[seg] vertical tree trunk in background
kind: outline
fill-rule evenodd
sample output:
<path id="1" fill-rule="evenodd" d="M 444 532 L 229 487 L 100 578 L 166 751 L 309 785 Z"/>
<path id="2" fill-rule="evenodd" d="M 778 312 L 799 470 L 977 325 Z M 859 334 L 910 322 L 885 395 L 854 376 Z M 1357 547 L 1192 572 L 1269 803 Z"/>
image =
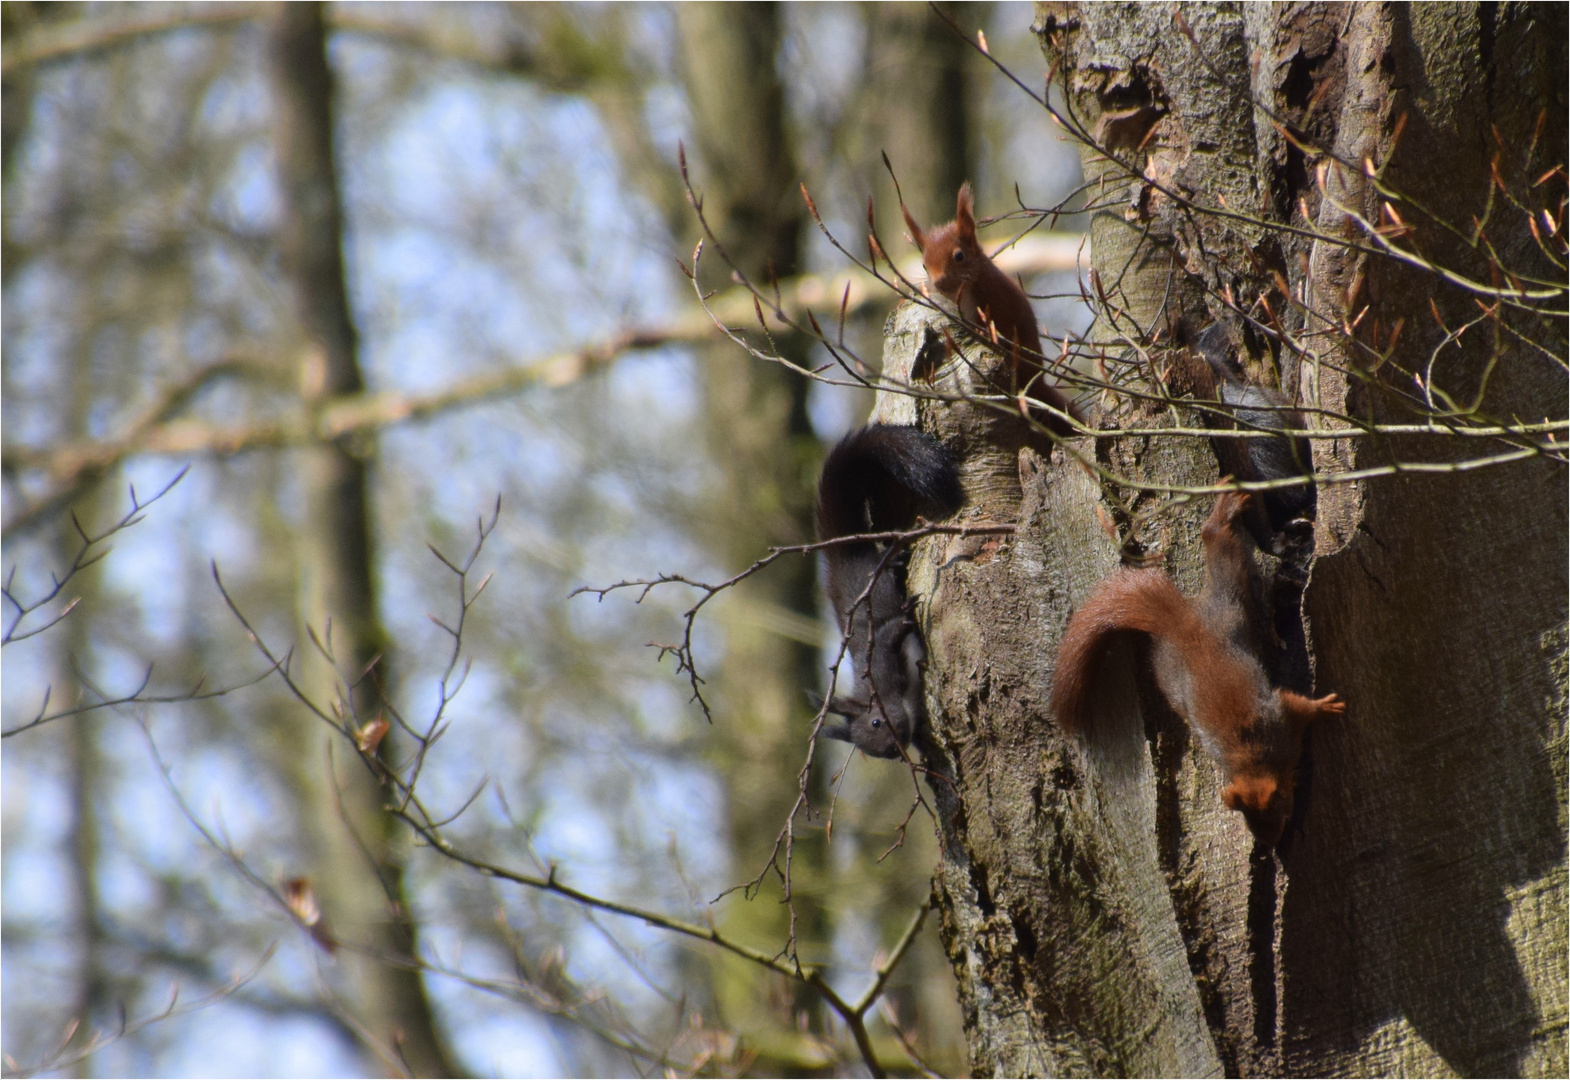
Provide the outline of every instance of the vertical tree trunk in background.
<path id="1" fill-rule="evenodd" d="M 880 157 L 887 151 L 906 203 L 921 223 L 937 223 L 952 218 L 959 186 L 976 175 L 974 50 L 924 3 L 865 4 L 867 83 L 848 125 L 850 154 L 873 197 L 879 238 L 895 259 L 906 259 L 917 251 L 906 238 L 896 193 Z M 931 873 L 937 855 L 925 815 L 918 813 L 902 846 L 873 873 L 868 871 L 895 839 L 892 830 L 910 801 L 912 783 L 908 770 L 898 763 L 865 760 L 853 763 L 863 783 L 871 784 L 865 831 L 835 827 L 835 844 L 861 843 L 861 859 L 851 863 L 837 884 L 842 900 L 853 896 L 864 912 L 875 912 L 883 942 L 894 941 L 912 913 L 931 895 Z M 956 1036 L 941 1040 L 939 1030 L 954 1031 L 953 983 L 930 920 L 914 948 L 904 958 L 888 996 L 906 1029 L 921 1032 L 929 1066 L 943 1072 L 959 1068 L 963 1049 Z M 865 357 L 873 357 L 882 323 L 867 327 Z M 900 1061 L 900 1050 L 890 1044 L 885 1060 Z M 845 238 L 855 251 L 860 247 L 853 236 Z M 933 1022 L 940 1009 L 947 1024 Z"/>
<path id="2" fill-rule="evenodd" d="M 398 831 L 381 806 L 385 793 L 342 743 L 330 738 L 315 717 L 299 715 L 298 762 L 293 773 L 301 783 L 300 821 L 308 831 L 313 860 L 310 876 L 331 927 L 350 948 L 340 951 L 338 965 L 345 974 L 344 1003 L 382 1068 L 407 1069 L 419 1076 L 455 1076 L 435 1027 L 421 974 L 405 965 L 414 952 L 414 928 L 405 892 Z M 301 383 L 308 407 L 362 389 L 355 331 L 350 314 L 342 260 L 343 221 L 333 158 L 332 89 L 320 4 L 280 4 L 270 27 L 279 175 L 284 195 L 283 255 L 293 285 L 304 344 Z M 330 619 L 336 675 L 314 650 L 303 646 L 295 653 L 303 681 L 319 703 L 333 700 L 337 676 L 353 684 L 384 649 L 373 581 L 373 552 L 364 448 L 329 442 L 299 452 L 306 507 L 301 536 L 301 622 L 324 635 Z M 389 680 L 385 658 L 354 692 L 353 714 L 363 723 L 376 715 Z M 332 742 L 337 768 L 329 764 L 325 744 Z"/>
<path id="3" fill-rule="evenodd" d="M 677 9 L 681 64 L 701 168 L 694 175 L 708 220 L 737 267 L 757 282 L 798 272 L 804 213 L 776 64 L 781 37 L 779 8 L 768 4 L 679 5 Z M 730 674 L 718 687 L 714 735 L 735 764 L 729 775 L 758 779 L 730 792 L 729 811 L 737 878 L 749 878 L 762 867 L 795 797 L 795 772 L 779 765 L 801 759 L 809 715 L 802 689 L 818 685 L 820 652 L 803 633 L 816 625 L 815 567 L 810 560 L 785 560 L 751 581 L 726 613 L 724 662 L 713 670 Z M 714 555 L 731 571 L 751 563 L 762 546 L 801 543 L 811 538 L 812 473 L 820 452 L 806 412 L 807 384 L 789 371 L 742 356 L 727 342 L 703 351 L 700 363 L 711 462 L 720 471 L 719 497 L 706 506 Z M 821 831 L 802 828 L 793 868 L 798 936 L 809 955 L 827 947 L 828 929 L 815 896 L 824 861 Z M 787 912 L 769 894 L 743 906 L 732 901 L 725 920 L 754 940 L 785 941 Z M 751 997 L 720 988 L 730 1021 L 761 1035 L 762 1014 L 747 1015 Z M 763 1047 L 764 1059 L 791 1066 L 798 1050 L 784 1045 Z M 704 280 L 723 283 L 721 262 L 711 251 L 705 261 Z M 799 994 L 794 1007 L 816 1013 L 820 1004 L 811 992 Z M 804 359 L 804 344 L 785 340 L 782 347 Z"/>
<path id="4" fill-rule="evenodd" d="M 1124 651 L 1108 659 L 1089 746 L 1066 739 L 1047 711 L 1058 640 L 1069 614 L 1126 555 L 1156 554 L 1190 595 L 1203 580 L 1197 529 L 1211 503 L 1107 491 L 1085 471 L 975 407 L 883 402 L 885 418 L 917 420 L 963 454 L 970 517 L 1019 523 L 1008 543 L 935 539 L 918 550 L 911 585 L 926 600 L 934 765 L 943 824 L 942 923 L 978 1075 L 1564 1074 L 1566 1067 L 1566 513 L 1563 466 L 1536 460 L 1466 473 L 1383 478 L 1322 489 L 1311 575 L 1298 618 L 1287 609 L 1278 684 L 1343 695 L 1348 715 L 1311 732 L 1295 818 L 1283 845 L 1266 851 L 1219 801 L 1220 773 Z M 1091 333 L 1122 351 L 1116 332 L 1227 318 L 1224 294 L 1247 306 L 1280 275 L 1318 319 L 1282 317 L 1301 352 L 1253 350 L 1262 372 L 1304 403 L 1383 422 L 1414 421 L 1392 370 L 1420 370 L 1443 339 L 1428 302 L 1451 327 L 1479 313 L 1474 295 L 1443 285 L 1434 274 L 1271 228 L 1288 225 L 1351 240 L 1358 232 L 1335 202 L 1375 220 L 1379 201 L 1356 167 L 1314 179 L 1325 154 L 1384 169 L 1383 180 L 1462 232 L 1456 236 L 1423 217 L 1407 241 L 1438 263 L 1486 284 L 1489 265 L 1463 238 L 1487 201 L 1494 156 L 1517 191 L 1565 159 L 1565 9 L 1541 5 L 1181 5 L 1188 38 L 1168 5 L 1038 5 L 1044 47 L 1069 80 L 1071 109 L 1111 149 L 1181 200 L 1085 157 L 1103 209 L 1092 217 L 1092 261 L 1126 316 Z M 1446 354 L 1437 380 L 1463 399 L 1486 385 L 1483 412 L 1501 418 L 1565 417 L 1564 322 L 1509 314 L 1561 361 L 1483 326 Z M 1129 433 L 1078 447 L 1133 478 L 1181 485 L 1214 481 L 1218 467 L 1203 441 L 1153 437 L 1145 429 L 1198 422 L 1187 410 L 1150 409 L 1120 419 Z M 1320 472 L 1469 456 L 1450 439 L 1315 441 Z M 1494 215 L 1488 238 L 1515 272 L 1560 282 L 1519 216 Z M 937 338 L 926 313 L 906 308 L 893 327 L 888 363 L 907 369 Z M 1349 315 L 1368 307 L 1357 344 L 1392 354 L 1390 367 L 1370 372 L 1363 352 L 1324 330 Z M 1186 211 L 1180 200 L 1245 214 L 1248 221 Z M 960 390 L 971 371 L 952 364 L 939 375 Z M 1535 158 L 1524 160 L 1543 115 Z"/>
<path id="5" fill-rule="evenodd" d="M 31 69 L 24 66 L 0 75 L 0 176 L 9 181 L 16 157 L 15 153 L 29 124 L 33 103 L 33 79 Z M 6 3 L 0 10 L 0 32 L 8 36 L 27 32 L 40 17 L 32 3 Z M 4 274 L 9 285 L 9 273 L 19 261 L 11 248 L 11 221 L 9 215 L 0 218 L 0 274 Z"/>
<path id="6" fill-rule="evenodd" d="M 75 966 L 76 992 L 70 1015 L 81 1023 L 73 1043 L 84 1049 L 106 1025 L 111 1001 L 111 983 L 106 969 L 104 911 L 99 887 L 100 831 L 99 803 L 108 785 L 99 743 L 100 717 L 86 714 L 69 721 L 67 731 L 71 811 L 70 852 L 70 887 L 78 953 Z M 75 662 L 92 654 L 91 639 L 92 624 L 86 618 L 72 618 L 64 623 L 63 656 Z M 62 522 L 56 527 L 61 565 L 68 565 L 80 542 L 76 531 Z M 98 582 L 95 576 L 78 579 L 76 592 L 84 611 L 91 611 Z M 95 1059 L 90 1054 L 72 1069 L 77 1076 L 95 1076 Z M 89 397 L 85 390 L 76 396 L 76 431 L 86 428 L 82 414 Z M 87 365 L 79 365 L 75 370 L 85 373 Z"/>
<path id="7" fill-rule="evenodd" d="M 90 713 L 65 721 L 71 810 L 69 872 L 74 934 L 79 950 L 75 958 L 75 994 L 70 1016 L 81 1024 L 72 1040 L 74 1053 L 87 1048 L 108 1025 L 115 988 L 106 959 L 108 937 L 99 871 L 102 852 L 102 826 L 114 818 L 102 810 L 112 785 L 100 740 L 104 717 Z M 62 425 L 77 438 L 89 432 L 95 391 L 91 344 L 113 319 L 100 309 L 94 309 L 86 317 L 69 367 L 69 392 L 62 404 Z M 57 629 L 62 636 L 58 656 L 62 676 L 55 685 L 73 685 L 79 681 L 74 666 L 90 664 L 95 653 L 94 624 L 84 613 L 93 611 L 102 593 L 102 569 L 95 569 L 72 580 L 78 611 Z M 94 522 L 111 486 L 103 483 L 91 491 L 86 504 L 53 525 L 57 565 L 70 566 L 81 544 L 77 519 Z M 73 1067 L 74 1076 L 91 1076 L 96 1074 L 96 1055 L 89 1055 Z M 89 271 L 90 278 L 100 278 L 105 271 L 99 266 Z"/>
<path id="8" fill-rule="evenodd" d="M 854 141 L 857 161 L 864 162 L 875 201 L 880 238 L 897 260 L 910 250 L 902 238 L 904 229 L 894 189 L 883 170 L 879 151 L 886 151 L 899 179 L 906 205 L 922 224 L 945 221 L 953 216 L 957 190 L 967 179 L 974 180 L 975 153 L 971 138 L 970 48 L 923 3 L 882 3 L 866 6 L 868 90 L 861 112 L 862 137 Z"/>

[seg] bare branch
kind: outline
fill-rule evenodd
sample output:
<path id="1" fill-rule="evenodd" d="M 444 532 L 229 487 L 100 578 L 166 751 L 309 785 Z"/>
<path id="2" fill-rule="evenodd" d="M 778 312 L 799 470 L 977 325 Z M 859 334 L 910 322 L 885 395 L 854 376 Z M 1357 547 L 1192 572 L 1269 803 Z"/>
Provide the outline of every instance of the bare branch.
<path id="1" fill-rule="evenodd" d="M 554 864 L 541 873 L 529 873 L 485 859 L 450 840 L 442 830 L 456 814 L 440 818 L 429 810 L 415 789 L 425 748 L 403 767 L 389 765 L 357 746 L 353 726 L 338 722 L 294 681 L 282 656 L 265 644 L 224 588 L 215 568 L 215 579 L 227 605 L 295 699 L 323 721 L 358 754 L 365 766 L 395 790 L 389 810 L 434 850 L 450 860 L 495 880 L 508 882 L 560 897 L 588 911 L 599 911 L 634 919 L 678 936 L 707 943 L 764 968 L 812 987 L 847 1024 L 872 1075 L 887 1075 L 873 1053 L 865 1031 L 865 1014 L 885 989 L 889 975 L 920 928 L 931 899 L 920 910 L 887 959 L 873 972 L 873 983 L 855 1004 L 848 1002 L 829 985 L 818 968 L 743 944 L 720 932 L 711 921 L 696 923 L 641 907 L 600 897 L 563 883 Z M 288 899 L 250 870 L 233 848 L 200 823 L 176 791 L 175 798 L 198 831 L 250 881 L 273 897 L 295 921 L 315 933 Z M 480 520 L 476 543 L 462 564 L 435 552 L 442 565 L 457 578 L 464 615 L 484 585 L 468 593 L 466 579 L 497 521 L 498 505 L 489 518 Z M 841 538 L 837 544 L 872 539 L 906 542 L 928 534 L 998 534 L 1012 531 L 1012 526 L 957 527 L 928 525 L 904 532 Z M 427 740 L 457 688 L 448 686 L 461 655 L 463 614 L 452 629 L 455 647 L 440 681 L 441 695 L 434 720 L 425 728 Z M 777 549 L 743 573 L 719 586 L 693 585 L 718 591 L 784 555 L 813 552 L 830 544 L 813 544 Z M 644 594 L 660 581 L 621 584 L 591 591 L 602 595 L 621 587 L 640 587 Z M 157 762 L 173 791 L 168 769 L 148 735 Z M 425 965 L 419 958 L 404 958 L 402 962 Z M 333 937 L 336 947 L 354 947 Z M 485 781 L 463 806 L 471 805 Z"/>
<path id="2" fill-rule="evenodd" d="M 179 1005 L 179 985 L 172 988 L 168 1005 L 158 1012 L 134 1021 L 123 1019 L 117 1028 L 97 1033 L 86 1042 L 67 1054 L 67 1049 L 78 1030 L 79 1022 L 74 1019 L 68 1025 L 58 1050 L 39 1061 L 27 1066 L 14 1066 L 7 1055 L 5 1068 L 0 1076 L 22 1078 L 66 1069 L 81 1062 L 114 1043 L 165 1020 L 199 1011 L 235 995 L 258 976 L 277 950 L 276 943 L 269 945 L 253 966 L 217 991 L 200 999 Z"/>
<path id="3" fill-rule="evenodd" d="M 269 5 L 237 2 L 233 3 L 195 3 L 155 9 L 156 14 L 145 14 L 135 5 L 114 10 L 114 14 L 52 23 L 30 31 L 17 41 L 8 41 L 0 57 L 0 73 L 9 76 L 22 68 L 82 57 L 125 45 L 147 37 L 198 27 L 226 28 L 261 17 Z"/>
<path id="4" fill-rule="evenodd" d="M 129 488 L 130 507 L 121 517 L 97 533 L 89 533 L 72 517 L 80 540 L 71 562 L 62 574 L 52 576 L 52 586 L 37 597 L 25 601 L 18 598 L 14 590 L 15 566 L 7 572 L 5 584 L 0 590 L 0 597 L 15 610 L 0 637 L 0 647 L 43 633 L 69 615 L 77 602 L 73 600 L 67 607 L 43 624 L 24 631 L 20 627 L 24 620 L 56 599 L 75 576 L 107 555 L 109 551 L 99 546 L 116 534 L 138 523 L 144 510 L 164 497 L 182 480 L 188 471 L 188 466 L 183 468 L 150 498 L 140 501 L 133 486 Z"/>
<path id="5" fill-rule="evenodd" d="M 687 672 L 693 700 L 702 707 L 705 717 L 712 722 L 712 711 L 701 690 L 703 680 L 697 672 L 692 642 L 696 617 L 701 609 L 719 593 L 756 574 L 784 556 L 810 554 L 841 545 L 868 542 L 888 542 L 892 550 L 927 535 L 948 534 L 964 536 L 1013 533 L 1015 527 L 1011 525 L 956 526 L 925 524 L 910 530 L 860 534 L 815 543 L 771 548 L 768 553 L 740 572 L 716 584 L 705 583 L 677 574 L 662 574 L 652 579 L 626 580 L 606 586 L 581 586 L 568 595 L 591 594 L 602 600 L 612 592 L 628 589 L 638 590 L 635 602 L 641 603 L 655 587 L 667 584 L 682 584 L 699 590 L 702 594 L 697 602 L 683 614 L 684 626 L 683 641 L 678 645 L 651 644 L 661 655 L 672 654 L 676 659 L 678 672 Z"/>
<path id="6" fill-rule="evenodd" d="M 134 704 L 147 705 L 182 704 L 219 698 L 260 683 L 277 670 L 279 666 L 276 662 L 270 664 L 256 675 L 242 682 L 211 690 L 201 690 L 206 678 L 199 679 L 189 691 L 150 695 L 145 692 L 151 681 L 153 669 L 150 664 L 139 686 L 131 693 L 114 696 L 100 695 L 98 700 L 49 713 L 46 710 L 52 694 L 46 687 L 44 700 L 33 720 L 0 733 L 0 738 L 8 738 L 59 720 L 108 708 L 115 708 Z"/>

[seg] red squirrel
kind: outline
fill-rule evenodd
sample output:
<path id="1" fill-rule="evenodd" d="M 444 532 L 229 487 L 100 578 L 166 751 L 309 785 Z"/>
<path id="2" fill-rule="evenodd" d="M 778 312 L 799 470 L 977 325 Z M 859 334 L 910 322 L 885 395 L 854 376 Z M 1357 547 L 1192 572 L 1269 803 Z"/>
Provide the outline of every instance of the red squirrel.
<path id="1" fill-rule="evenodd" d="M 1295 779 L 1304 730 L 1312 720 L 1343 714 L 1346 706 L 1334 693 L 1313 700 L 1271 685 L 1252 645 L 1247 610 L 1251 561 L 1236 528 L 1251 499 L 1247 492 L 1222 493 L 1202 530 L 1207 572 L 1206 587 L 1196 600 L 1185 599 L 1164 571 L 1121 569 L 1105 580 L 1073 615 L 1061 643 L 1052 696 L 1052 710 L 1069 733 L 1084 732 L 1099 662 L 1114 635 L 1136 631 L 1150 636 L 1154 645 L 1152 657 L 1156 682 L 1173 709 L 1184 718 L 1225 774 L 1224 804 L 1242 813 L 1255 838 L 1269 846 L 1278 842 L 1292 810 Z"/>
<path id="2" fill-rule="evenodd" d="M 825 548 L 828 594 L 844 631 L 857 685 L 853 694 L 836 694 L 827 707 L 845 721 L 823 727 L 821 734 L 852 743 L 874 757 L 899 758 L 926 720 L 923 675 L 926 648 L 905 592 L 908 548 L 889 553 L 887 544 L 868 541 Z M 818 540 L 905 529 L 919 516 L 942 518 L 959 508 L 963 497 L 957 472 L 945 447 L 915 427 L 872 424 L 850 433 L 830 452 L 822 471 L 816 515 Z"/>
<path id="3" fill-rule="evenodd" d="M 1014 380 L 1018 389 L 1021 361 L 1030 369 L 1041 371 L 1044 359 L 1039 332 L 1031 302 L 1019 283 L 1000 270 L 978 243 L 971 187 L 967 181 L 958 192 L 955 219 L 925 232 L 901 201 L 901 210 L 912 241 L 920 248 L 930 287 L 956 304 L 961 318 L 975 328 L 986 339 L 1010 343 Z M 1061 390 L 1044 382 L 1031 388 L 1044 402 L 1082 422 L 1084 416 Z M 1042 419 L 1056 435 L 1074 435 L 1073 427 L 1060 416 L 1044 412 Z"/>

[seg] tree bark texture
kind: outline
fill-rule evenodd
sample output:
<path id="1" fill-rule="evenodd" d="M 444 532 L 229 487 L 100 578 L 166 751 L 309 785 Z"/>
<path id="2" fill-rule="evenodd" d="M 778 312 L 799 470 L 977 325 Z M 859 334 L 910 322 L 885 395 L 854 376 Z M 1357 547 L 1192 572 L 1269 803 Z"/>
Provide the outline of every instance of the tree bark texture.
<path id="1" fill-rule="evenodd" d="M 289 770 L 301 793 L 300 817 L 312 859 L 309 877 L 331 931 L 348 947 L 339 953 L 343 1006 L 380 1067 L 419 1076 L 456 1076 L 438 1033 L 420 972 L 410 966 L 416 937 L 405 890 L 399 827 L 383 807 L 386 791 L 345 746 L 322 729 L 318 717 L 292 710 L 300 729 Z M 333 85 L 320 4 L 279 4 L 270 26 L 270 59 L 275 97 L 279 179 L 284 195 L 281 246 L 302 336 L 301 391 L 308 409 L 363 388 L 342 257 L 343 217 L 333 153 Z M 300 681 L 322 705 L 340 698 L 342 683 L 352 687 L 342 709 L 346 724 L 362 724 L 376 717 L 389 681 L 375 590 L 365 448 L 334 441 L 298 453 L 306 510 L 300 537 L 301 620 L 331 652 L 331 665 L 314 649 L 299 649 Z"/>
<path id="2" fill-rule="evenodd" d="M 1490 468 L 1322 485 L 1306 587 L 1275 588 L 1268 670 L 1277 686 L 1345 698 L 1347 715 L 1310 731 L 1287 837 L 1268 850 L 1220 800 L 1221 772 L 1156 690 L 1132 646 L 1105 659 L 1089 737 L 1066 738 L 1047 710 L 1058 641 L 1072 611 L 1120 562 L 1164 566 L 1188 596 L 1204 581 L 1198 530 L 1212 500 L 1153 493 L 1103 480 L 1002 411 L 883 394 L 874 418 L 923 425 L 959 454 L 969 502 L 961 520 L 1017 523 L 1012 537 L 927 538 L 910 571 L 928 638 L 929 762 L 940 819 L 942 936 L 957 978 L 976 1075 L 1563 1075 L 1566 1068 L 1566 504 L 1563 466 L 1538 458 Z M 1444 330 L 1478 314 L 1478 292 L 1448 285 L 1432 270 L 1370 255 L 1350 212 L 1378 221 L 1381 200 L 1364 167 L 1428 212 L 1405 243 L 1436 265 L 1487 285 L 1492 257 L 1520 274 L 1564 281 L 1534 246 L 1523 216 L 1490 220 L 1494 257 L 1437 221 L 1469 226 L 1489 198 L 1491 169 L 1543 171 L 1565 161 L 1565 9 L 1540 5 L 1041 5 L 1036 22 L 1050 61 L 1067 78 L 1067 106 L 1103 147 L 1084 156 L 1100 209 L 1091 218 L 1092 262 L 1109 297 L 1092 335 L 1109 355 L 1158 364 L 1174 327 L 1227 319 L 1282 280 L 1296 303 L 1280 307 L 1281 349 L 1242 336 L 1250 378 L 1277 384 L 1322 428 L 1328 415 L 1414 423 L 1409 375 L 1441 346 Z M 1493 417 L 1565 417 L 1564 320 L 1515 311 L 1442 353 L 1445 390 Z M 1107 408 L 1097 423 L 1124 433 L 1066 444 L 1079 455 L 1138 483 L 1193 486 L 1218 480 L 1216 456 L 1203 439 L 1161 436 L 1161 427 L 1200 427 L 1191 409 L 1154 403 Z M 896 311 L 887 330 L 885 375 L 931 377 L 944 392 L 976 391 L 1001 361 L 980 350 L 947 358 L 940 316 L 914 304 Z M 1319 473 L 1474 457 L 1449 437 L 1315 439 Z M 1257 556 L 1264 581 L 1287 579 L 1274 556 Z M 1144 177 L 1108 165 L 1108 151 Z"/>

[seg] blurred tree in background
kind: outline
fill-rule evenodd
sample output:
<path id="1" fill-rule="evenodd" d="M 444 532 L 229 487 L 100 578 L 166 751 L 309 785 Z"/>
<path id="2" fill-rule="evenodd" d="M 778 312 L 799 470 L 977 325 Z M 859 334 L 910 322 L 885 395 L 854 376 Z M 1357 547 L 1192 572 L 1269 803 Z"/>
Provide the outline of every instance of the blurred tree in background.
<path id="1" fill-rule="evenodd" d="M 4 1051 L 21 1067 L 53 1061 L 84 1074 L 616 1074 L 672 1067 L 764 1074 L 844 1072 L 857 1053 L 820 993 L 756 961 L 460 866 L 422 844 L 386 807 L 398 802 L 323 720 L 357 731 L 391 768 L 418 760 L 424 803 L 474 856 L 719 932 L 771 958 L 788 943 L 843 996 L 855 995 L 928 898 L 936 842 L 923 820 L 888 857 L 910 796 L 905 771 L 821 747 L 807 787 L 816 803 L 836 799 L 835 828 L 797 816 L 790 906 L 768 864 L 791 810 L 832 629 L 808 558 L 783 560 L 705 610 L 695 637 L 713 722 L 649 643 L 679 641 L 687 595 L 569 592 L 667 572 L 721 580 L 776 546 L 810 540 L 813 484 L 824 446 L 864 415 L 868 395 L 827 389 L 749 357 L 718 334 L 681 271 L 700 233 L 675 160 L 682 140 L 707 218 L 735 267 L 756 281 L 842 270 L 798 193 L 803 181 L 836 234 L 857 235 L 870 197 L 886 245 L 900 237 L 885 150 L 919 219 L 943 221 L 966 177 L 984 209 L 1056 204 L 1079 183 L 1079 161 L 1036 109 L 923 5 L 62 5 L 4 2 L 3 409 L 6 608 L 5 728 L 121 697 L 136 699 L 23 729 L 4 742 Z M 889 976 L 886 1004 L 918 1056 L 951 1074 L 965 1062 L 952 978 L 929 925 Z M 1025 5 L 961 6 L 955 16 L 1022 73 L 1042 66 Z M 854 307 L 845 334 L 873 356 L 890 297 Z M 325 714 L 313 715 L 270 668 L 239 615 Z M 1050 329 L 1089 321 L 1076 302 L 1037 304 Z M 828 361 L 822 345 L 782 338 L 781 353 L 808 367 Z M 907 1061 L 891 1027 L 871 1025 L 880 1060 Z M 1072 270 L 1038 278 L 1038 291 L 1071 292 Z M 500 512 L 472 570 L 463 569 L 500 497 Z M 55 578 L 113 548 L 50 599 Z M 190 469 L 124 530 L 114 524 L 169 484 Z M 727 288 L 710 258 L 699 284 Z"/>

